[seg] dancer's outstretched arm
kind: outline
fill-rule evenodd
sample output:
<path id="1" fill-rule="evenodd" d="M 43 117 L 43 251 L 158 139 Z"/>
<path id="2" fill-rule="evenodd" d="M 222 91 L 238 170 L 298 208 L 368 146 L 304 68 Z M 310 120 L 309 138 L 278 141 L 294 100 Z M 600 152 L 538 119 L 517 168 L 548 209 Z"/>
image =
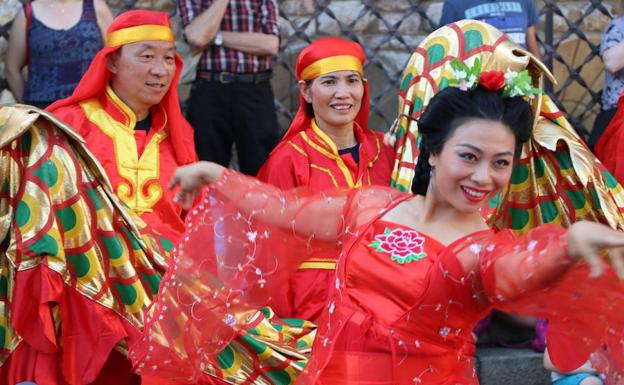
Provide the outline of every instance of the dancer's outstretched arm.
<path id="1" fill-rule="evenodd" d="M 284 228 L 291 228 L 298 234 L 328 241 L 335 241 L 342 232 L 344 220 L 343 213 L 349 192 L 345 190 L 330 190 L 319 193 L 313 193 L 305 189 L 300 189 L 285 191 L 271 185 L 260 182 L 254 178 L 245 176 L 215 163 L 202 161 L 197 163 L 181 167 L 176 171 L 170 184 L 170 188 L 180 187 L 175 199 L 186 209 L 190 209 L 197 195 L 203 186 L 209 185 L 211 189 L 235 204 L 242 212 L 250 214 L 266 223 Z"/>
<path id="2" fill-rule="evenodd" d="M 554 225 L 543 225 L 512 241 L 497 241 L 483 257 L 481 263 L 481 274 L 484 279 L 486 292 L 490 298 L 509 300 L 550 284 L 563 274 L 577 261 L 583 261 L 589 266 L 592 278 L 602 276 L 608 262 L 620 279 L 624 279 L 624 259 L 622 253 L 624 245 L 624 233 L 595 222 L 582 221 L 573 224 L 568 230 Z"/>

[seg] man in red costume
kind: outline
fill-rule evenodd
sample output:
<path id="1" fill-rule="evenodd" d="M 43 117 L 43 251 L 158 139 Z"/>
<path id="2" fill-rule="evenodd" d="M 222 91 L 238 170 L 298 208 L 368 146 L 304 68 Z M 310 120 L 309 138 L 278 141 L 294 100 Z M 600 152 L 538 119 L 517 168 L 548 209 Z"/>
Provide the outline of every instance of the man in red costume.
<path id="1" fill-rule="evenodd" d="M 181 113 L 177 92 L 177 85 L 182 66 L 182 62 L 174 47 L 174 36 L 171 30 L 168 17 L 165 13 L 137 10 L 127 12 L 116 18 L 108 29 L 105 47 L 99 51 L 71 97 L 58 101 L 47 109 L 73 127 L 85 138 L 87 146 L 104 167 L 118 197 L 153 228 L 170 241 L 175 242 L 184 229 L 180 208 L 173 203 L 173 195 L 166 187 L 177 166 L 196 161 L 193 142 L 193 130 Z"/>
<path id="2" fill-rule="evenodd" d="M 300 90 L 300 107 L 289 129 L 258 174 L 259 179 L 284 189 L 306 186 L 316 191 L 332 188 L 355 188 L 371 185 L 389 186 L 395 150 L 383 143 L 382 134 L 367 128 L 369 105 L 368 83 L 364 77 L 363 66 L 366 58 L 360 44 L 340 38 L 332 37 L 318 40 L 304 49 L 298 57 L 296 69 Z M 316 321 L 326 303 L 328 288 L 334 275 L 337 255 L 318 255 L 302 264 L 292 280 L 286 295 L 280 301 L 273 304 L 276 314 L 281 317 L 293 317 Z"/>

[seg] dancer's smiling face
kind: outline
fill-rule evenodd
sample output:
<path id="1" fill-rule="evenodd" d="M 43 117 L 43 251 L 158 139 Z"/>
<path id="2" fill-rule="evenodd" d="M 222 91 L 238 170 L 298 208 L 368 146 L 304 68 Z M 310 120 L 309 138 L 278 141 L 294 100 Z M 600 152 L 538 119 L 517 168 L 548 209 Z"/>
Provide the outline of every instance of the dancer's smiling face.
<path id="1" fill-rule="evenodd" d="M 498 121 L 476 118 L 470 118 L 458 125 L 445 142 L 440 153 L 430 155 L 428 161 L 434 169 L 427 194 L 434 194 L 437 201 L 446 203 L 462 212 L 472 212 L 478 210 L 506 186 L 510 180 L 513 164 L 516 139 L 510 128 Z"/>

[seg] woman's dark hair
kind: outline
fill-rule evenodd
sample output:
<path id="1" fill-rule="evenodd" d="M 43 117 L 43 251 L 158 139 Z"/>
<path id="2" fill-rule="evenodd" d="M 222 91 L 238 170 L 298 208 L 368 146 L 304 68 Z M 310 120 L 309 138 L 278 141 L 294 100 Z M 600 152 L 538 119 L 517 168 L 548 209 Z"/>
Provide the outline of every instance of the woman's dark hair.
<path id="1" fill-rule="evenodd" d="M 303 99 L 301 99 L 304 104 L 303 107 L 303 109 L 306 115 L 311 118 L 314 118 L 314 110 L 312 104 L 308 102 Z M 310 87 L 313 80 L 306 80 L 305 82 L 308 88 Z"/>
<path id="2" fill-rule="evenodd" d="M 463 91 L 459 88 L 449 87 L 441 91 L 432 98 L 426 110 L 418 121 L 418 128 L 420 140 L 419 148 L 420 152 L 412 185 L 412 192 L 416 194 L 425 195 L 429 184 L 431 169 L 428 159 L 431 154 L 439 154 L 447 140 L 458 126 L 472 119 L 484 119 L 500 122 L 511 129 L 516 139 L 515 155 L 519 156 L 522 144 L 529 140 L 531 135 L 533 119 L 530 105 L 521 97 L 503 97 L 502 91 L 489 91 L 479 86 L 473 91 Z"/>
<path id="3" fill-rule="evenodd" d="M 304 105 L 303 109 L 305 113 L 308 117 L 314 118 L 314 110 L 312 104 L 304 100 L 304 102 L 303 100 Z"/>

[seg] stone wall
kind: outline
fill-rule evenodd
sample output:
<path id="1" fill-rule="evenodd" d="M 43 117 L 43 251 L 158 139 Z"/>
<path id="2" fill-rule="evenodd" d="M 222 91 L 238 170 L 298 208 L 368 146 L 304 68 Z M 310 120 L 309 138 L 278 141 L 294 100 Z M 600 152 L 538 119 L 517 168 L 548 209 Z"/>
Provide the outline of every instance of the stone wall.
<path id="1" fill-rule="evenodd" d="M 5 36 L 0 36 L 0 103 L 4 103 L 13 101 L 13 97 L 9 90 L 6 89 L 7 86 L 4 77 L 4 61 L 6 54 L 8 42 Z M 19 10 L 20 4 L 20 0 L 2 0 L 0 3 L 0 26 L 8 26 L 12 20 L 16 12 Z"/>
<path id="2" fill-rule="evenodd" d="M 396 89 L 402 69 L 414 47 L 432 30 L 439 20 L 443 1 L 439 0 L 278 0 L 280 8 L 280 24 L 282 32 L 282 50 L 278 59 L 273 82 L 281 125 L 286 128 L 298 102 L 296 83 L 293 75 L 296 55 L 311 39 L 328 35 L 342 35 L 356 38 L 365 46 L 369 61 L 366 71 L 371 84 L 372 107 L 370 126 L 385 130 L 394 118 L 396 106 Z M 592 98 L 587 88 L 597 92 L 603 87 L 602 63 L 595 54 L 596 47 L 587 43 L 599 44 L 601 34 L 611 18 L 599 10 L 587 11 L 591 6 L 591 1 L 556 1 L 558 11 L 554 21 L 555 47 L 560 61 L 554 61 L 554 72 L 560 83 L 554 90 L 564 87 L 559 97 L 570 113 L 580 116 L 580 121 L 587 127 L 591 127 L 593 116 L 600 106 L 594 105 L 589 114 L 582 113 Z M 19 0 L 1 0 L 0 5 L 0 26 L 9 24 L 19 7 Z M 173 0 L 138 0 L 136 7 L 176 12 Z M 603 1 L 604 11 L 612 15 L 619 14 L 620 1 Z M 116 14 L 125 6 L 129 0 L 107 0 Z M 0 73 L 3 69 L 3 59 L 6 52 L 6 39 L 0 36 Z M 570 69 L 579 71 L 585 84 L 581 84 L 570 76 Z M 2 89 L 0 101 L 11 101 L 11 95 L 7 90 Z M 582 33 L 578 34 L 570 33 L 570 26 L 577 22 Z M 544 14 L 538 30 L 540 37 L 544 39 Z M 543 0 L 535 2 L 539 10 L 544 6 Z M 7 85 L 0 74 L 0 89 Z"/>

